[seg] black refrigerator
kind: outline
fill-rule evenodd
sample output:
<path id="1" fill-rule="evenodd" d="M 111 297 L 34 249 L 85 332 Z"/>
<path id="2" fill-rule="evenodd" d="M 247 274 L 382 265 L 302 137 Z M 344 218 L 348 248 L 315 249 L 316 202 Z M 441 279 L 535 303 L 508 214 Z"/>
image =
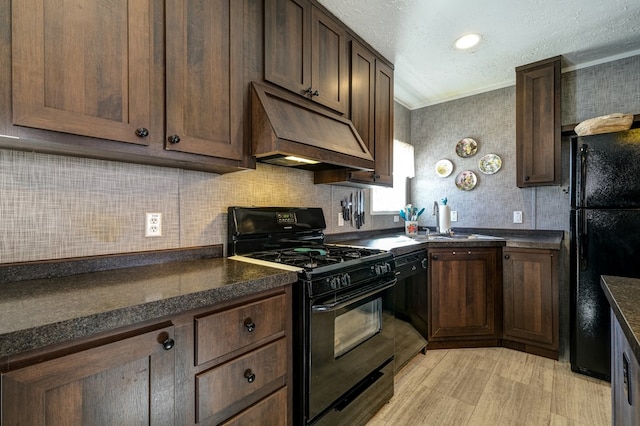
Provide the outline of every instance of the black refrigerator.
<path id="1" fill-rule="evenodd" d="M 600 275 L 613 275 L 640 278 L 640 129 L 633 129 L 629 131 L 571 138 L 571 262 L 571 293 L 570 354 L 571 367 L 573 371 L 610 381 L 610 320 L 609 305 L 600 286 Z"/>

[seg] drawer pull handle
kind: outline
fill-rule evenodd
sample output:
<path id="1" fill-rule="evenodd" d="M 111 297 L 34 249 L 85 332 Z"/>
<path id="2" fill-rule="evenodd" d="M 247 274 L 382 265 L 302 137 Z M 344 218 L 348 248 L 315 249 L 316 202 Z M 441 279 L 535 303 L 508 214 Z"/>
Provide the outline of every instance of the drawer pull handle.
<path id="1" fill-rule="evenodd" d="M 165 350 L 169 350 L 173 348 L 175 344 L 175 341 L 169 337 L 162 342 L 163 349 Z"/>
<path id="2" fill-rule="evenodd" d="M 507 261 L 510 257 L 509 253 L 508 255 L 507 253 L 505 256 L 504 254 L 504 259 L 507 259 Z"/>
<path id="3" fill-rule="evenodd" d="M 254 331 L 256 327 L 254 322 L 250 319 L 252 318 L 247 318 L 244 323 L 244 325 L 249 333 Z"/>
<path id="4" fill-rule="evenodd" d="M 177 135 L 172 135 L 168 137 L 168 142 L 171 144 L 178 144 L 180 141 L 181 140 L 179 136 Z"/>
<path id="5" fill-rule="evenodd" d="M 249 384 L 254 382 L 256 377 L 254 373 L 250 370 L 252 369 L 248 369 L 244 372 L 244 376 Z"/>
<path id="6" fill-rule="evenodd" d="M 136 129 L 135 133 L 138 137 L 143 138 L 148 136 L 149 134 L 149 133 L 148 129 L 142 127 L 137 129 Z"/>

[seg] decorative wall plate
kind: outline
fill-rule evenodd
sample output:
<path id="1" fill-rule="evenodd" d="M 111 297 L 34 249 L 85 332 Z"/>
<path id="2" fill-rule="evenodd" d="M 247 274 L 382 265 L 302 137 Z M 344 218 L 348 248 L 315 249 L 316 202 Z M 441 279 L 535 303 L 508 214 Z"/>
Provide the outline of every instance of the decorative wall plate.
<path id="1" fill-rule="evenodd" d="M 460 172 L 456 177 L 455 181 L 457 188 L 461 190 L 468 191 L 473 190 L 477 183 L 477 177 L 474 172 L 468 170 Z"/>
<path id="2" fill-rule="evenodd" d="M 446 159 L 441 159 L 443 160 L 438 161 L 435 166 L 436 172 L 439 177 L 445 177 L 449 176 L 452 172 L 453 170 L 453 166 L 452 162 Z"/>
<path id="3" fill-rule="evenodd" d="M 472 156 L 476 154 L 478 146 L 476 141 L 471 138 L 464 138 L 458 142 L 455 149 L 457 155 L 464 158 Z"/>
<path id="4" fill-rule="evenodd" d="M 480 159 L 478 164 L 481 172 L 485 174 L 490 175 L 495 173 L 499 171 L 502 165 L 502 161 L 499 155 L 493 154 L 487 154 Z"/>

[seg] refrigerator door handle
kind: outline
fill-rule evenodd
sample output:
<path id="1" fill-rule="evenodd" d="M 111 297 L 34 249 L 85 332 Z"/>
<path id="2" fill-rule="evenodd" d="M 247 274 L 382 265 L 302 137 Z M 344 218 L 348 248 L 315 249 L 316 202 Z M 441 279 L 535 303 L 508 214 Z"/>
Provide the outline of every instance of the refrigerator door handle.
<path id="1" fill-rule="evenodd" d="M 583 208 L 586 207 L 585 202 L 585 192 L 587 173 L 588 144 L 582 144 L 580 151 L 581 154 L 580 159 L 581 164 L 580 169 L 580 173 L 579 193 L 579 202 L 578 206 Z"/>
<path id="2" fill-rule="evenodd" d="M 579 244 L 578 251 L 579 249 L 579 259 L 578 259 L 580 270 L 585 271 L 588 267 L 588 244 L 587 221 L 586 212 L 583 210 L 577 210 L 576 215 L 577 213 L 578 238 Z"/>

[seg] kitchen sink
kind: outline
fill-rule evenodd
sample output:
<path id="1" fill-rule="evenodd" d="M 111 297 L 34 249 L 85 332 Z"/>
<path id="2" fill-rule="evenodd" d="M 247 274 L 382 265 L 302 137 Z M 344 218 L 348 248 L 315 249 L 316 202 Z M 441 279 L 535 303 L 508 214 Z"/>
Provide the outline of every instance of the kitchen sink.
<path id="1" fill-rule="evenodd" d="M 442 235 L 437 235 L 421 235 L 417 237 L 422 240 L 431 241 L 442 241 L 465 240 L 503 240 L 503 238 L 499 237 L 492 236 L 480 234 L 464 234 Z"/>

